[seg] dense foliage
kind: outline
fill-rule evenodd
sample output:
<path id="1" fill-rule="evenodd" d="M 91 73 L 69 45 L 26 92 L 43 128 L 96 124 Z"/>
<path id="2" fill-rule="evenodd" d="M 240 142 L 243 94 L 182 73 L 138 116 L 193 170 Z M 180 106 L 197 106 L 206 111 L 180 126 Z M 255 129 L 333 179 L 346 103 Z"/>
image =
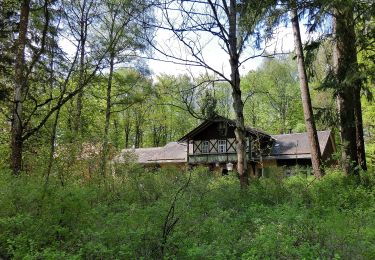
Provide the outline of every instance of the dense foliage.
<path id="1" fill-rule="evenodd" d="M 340 0 L 330 1 L 263 1 L 223 0 L 207 1 L 58 0 L 3 0 L 0 9 L 0 259 L 280 259 L 375 259 L 375 131 L 375 106 L 373 101 L 375 33 L 374 19 L 375 5 L 369 1 Z M 221 177 L 202 168 L 189 171 L 178 169 L 145 169 L 135 164 L 135 158 L 129 158 L 121 165 L 114 165 L 116 156 L 124 148 L 137 148 L 163 146 L 180 138 L 204 120 L 218 115 L 236 119 L 237 174 Z M 332 129 L 337 143 L 337 151 L 334 156 L 338 163 L 323 179 L 317 181 L 304 169 L 296 169 L 294 177 L 284 178 L 283 168 L 265 169 L 265 177 L 248 181 L 246 151 L 245 124 L 272 134 L 307 131 L 313 144 L 314 119 L 319 130 Z M 294 36 L 301 38 L 298 20 L 307 22 L 304 45 L 295 43 L 295 54 L 287 55 L 272 42 L 283 41 L 281 34 L 292 20 Z M 186 74 L 153 74 L 149 59 L 187 66 Z M 322 176 L 318 149 L 311 148 L 313 170 L 316 176 Z M 214 63 L 225 61 L 219 69 L 211 63 L 210 52 L 215 54 Z M 245 69 L 252 60 L 260 66 L 253 70 Z M 218 44 L 219 51 L 212 49 L 210 42 Z"/>
<path id="2" fill-rule="evenodd" d="M 67 172 L 62 186 L 60 177 L 51 176 L 49 185 L 43 186 L 44 179 L 35 175 L 23 175 L 15 178 L 7 171 L 0 173 L 0 258 L 55 259 L 161 259 L 200 259 L 204 258 L 225 259 L 363 259 L 375 259 L 375 180 L 372 172 L 362 174 L 361 184 L 333 169 L 319 182 L 301 173 L 289 178 L 281 178 L 276 169 L 270 177 L 252 181 L 248 189 L 239 191 L 237 177 L 233 175 L 218 177 L 200 168 L 190 172 L 174 169 L 154 171 L 128 167 L 117 170 L 118 176 L 105 179 L 83 178 Z"/>

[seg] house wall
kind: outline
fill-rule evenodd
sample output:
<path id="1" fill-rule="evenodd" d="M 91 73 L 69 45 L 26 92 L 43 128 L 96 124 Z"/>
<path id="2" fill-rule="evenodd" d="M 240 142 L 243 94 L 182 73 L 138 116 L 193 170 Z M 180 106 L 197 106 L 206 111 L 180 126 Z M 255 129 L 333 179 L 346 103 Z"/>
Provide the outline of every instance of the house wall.
<path id="1" fill-rule="evenodd" d="M 220 139 L 231 138 L 235 138 L 234 129 L 235 131 L 235 126 L 230 125 L 226 122 L 217 122 L 212 124 L 205 129 L 194 137 L 195 140 L 201 140 Z"/>
<path id="2" fill-rule="evenodd" d="M 210 167 L 210 169 L 216 168 L 220 165 L 228 162 L 235 163 L 237 159 L 235 140 L 235 125 L 234 121 L 230 122 L 207 122 L 202 124 L 190 133 L 183 137 L 183 140 L 188 141 L 191 145 L 188 151 L 188 163 L 192 165 L 206 165 Z M 281 166 L 306 165 L 311 165 L 311 159 L 282 159 L 278 160 L 274 159 L 270 160 L 265 160 L 272 152 L 272 147 L 275 141 L 268 135 L 248 127 L 246 136 L 247 140 L 247 156 L 249 164 L 249 168 L 254 172 L 252 174 L 258 175 L 258 169 L 272 168 Z M 334 143 L 332 143 L 332 138 L 330 138 L 323 154 L 323 158 L 327 158 L 334 150 Z M 226 151 L 223 153 L 219 153 L 219 140 L 226 140 Z M 208 142 L 208 151 L 203 151 L 203 142 Z M 264 161 L 260 165 L 259 161 L 262 158 Z M 223 169 L 224 167 L 219 166 L 219 169 Z"/>
<path id="3" fill-rule="evenodd" d="M 235 153 L 227 153 L 225 154 L 201 154 L 190 156 L 189 157 L 189 163 L 196 164 L 201 164 L 214 163 L 219 162 L 217 163 L 224 162 L 233 162 L 237 160 L 237 154 Z"/>
<path id="4" fill-rule="evenodd" d="M 223 138 L 221 139 L 197 140 L 192 141 L 193 146 L 188 153 L 189 163 L 197 164 L 198 163 L 204 164 L 205 163 L 214 163 L 229 162 L 233 162 L 237 161 L 237 156 L 236 149 L 235 138 L 229 138 L 227 139 Z M 226 140 L 226 151 L 222 153 L 219 150 L 219 140 Z M 248 151 L 247 152 L 248 159 L 250 159 L 251 151 L 251 147 L 249 144 L 250 137 L 248 137 L 247 140 Z M 208 141 L 208 153 L 203 153 L 203 142 Z"/>
<path id="5" fill-rule="evenodd" d="M 198 140 L 194 140 L 193 143 L 193 149 L 191 150 L 189 150 L 189 155 L 198 154 L 206 154 L 202 152 L 202 148 L 203 144 L 204 141 L 208 141 L 209 145 L 209 154 L 220 154 L 218 148 L 218 140 L 226 140 L 226 152 L 229 153 L 234 153 L 236 152 L 235 147 L 235 138 L 220 138 L 222 139 L 218 139 Z"/>
<path id="6" fill-rule="evenodd" d="M 189 149 L 188 156 L 188 162 L 193 164 L 202 163 L 233 162 L 237 161 L 235 137 L 235 125 L 224 121 L 222 122 L 215 122 L 205 128 L 201 129 L 199 133 L 193 135 L 191 140 L 187 139 L 188 142 L 192 143 L 192 147 Z M 263 150 L 267 153 L 267 149 L 269 142 L 269 138 L 265 138 L 257 136 L 247 131 L 246 143 L 247 141 L 247 156 L 249 161 L 254 161 L 253 157 L 259 156 L 259 150 Z M 226 152 L 219 152 L 219 140 L 226 140 Z M 208 142 L 208 151 L 202 147 L 207 147 L 205 142 Z"/>

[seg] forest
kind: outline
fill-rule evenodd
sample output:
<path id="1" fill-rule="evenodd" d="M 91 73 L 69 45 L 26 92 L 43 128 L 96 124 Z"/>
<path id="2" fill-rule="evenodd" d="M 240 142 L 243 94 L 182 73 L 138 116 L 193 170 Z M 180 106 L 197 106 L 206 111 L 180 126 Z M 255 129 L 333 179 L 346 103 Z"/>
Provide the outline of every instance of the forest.
<path id="1" fill-rule="evenodd" d="M 249 1 L 233 0 L 1 0 L 0 13 L 0 259 L 375 259 L 375 105 L 373 96 L 375 77 L 375 4 L 369 0 L 253 0 Z M 178 140 L 205 120 L 214 120 L 218 115 L 235 121 L 236 168 L 225 176 L 211 171 L 204 164 L 193 167 L 145 167 L 132 157 L 119 164 L 115 159 L 126 149 L 160 147 Z M 293 165 L 293 175 L 286 177 L 286 167 L 272 167 L 260 178 L 250 174 L 246 137 L 247 126 L 275 135 L 306 132 L 311 154 L 310 166 Z M 330 159 L 336 163 L 327 164 L 322 158 L 317 131 L 332 130 L 336 149 Z"/>

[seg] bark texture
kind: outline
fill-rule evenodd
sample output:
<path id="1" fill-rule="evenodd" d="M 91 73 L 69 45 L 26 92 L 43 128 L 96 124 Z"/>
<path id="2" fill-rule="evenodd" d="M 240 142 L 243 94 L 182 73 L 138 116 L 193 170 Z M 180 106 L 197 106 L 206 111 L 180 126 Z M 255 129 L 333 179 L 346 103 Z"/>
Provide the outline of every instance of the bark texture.
<path id="1" fill-rule="evenodd" d="M 360 93 L 360 82 L 355 79 L 358 69 L 356 51 L 353 12 L 352 7 L 348 6 L 341 6 L 334 9 L 333 25 L 335 41 L 333 56 L 334 73 L 337 83 L 337 103 L 340 121 L 340 129 L 342 148 L 342 158 L 343 168 L 346 174 L 358 174 L 357 167 L 360 164 L 365 170 L 366 166 L 364 148 L 362 120 Z"/>
<path id="2" fill-rule="evenodd" d="M 30 5 L 30 0 L 22 0 L 21 3 L 21 7 L 19 29 L 19 35 L 17 43 L 16 52 L 15 73 L 13 105 L 12 119 L 11 140 L 11 148 L 12 152 L 11 157 L 11 167 L 14 175 L 18 175 L 20 173 L 22 166 L 22 159 L 23 137 L 22 112 L 23 114 L 22 104 L 23 94 L 25 90 L 26 85 L 25 72 L 25 50 L 27 39 L 27 34 L 29 21 Z"/>
<path id="3" fill-rule="evenodd" d="M 229 15 L 229 32 L 228 41 L 230 50 L 229 51 L 230 59 L 231 75 L 231 82 L 233 102 L 233 106 L 235 114 L 236 127 L 235 132 L 236 139 L 237 159 L 237 170 L 239 175 L 241 188 L 247 187 L 249 183 L 248 180 L 247 164 L 246 149 L 246 131 L 244 123 L 243 106 L 244 106 L 243 102 L 241 98 L 240 79 L 239 70 L 239 57 L 237 45 L 237 12 L 236 7 L 237 5 L 235 0 L 230 0 Z"/>
<path id="4" fill-rule="evenodd" d="M 308 83 L 308 80 L 305 66 L 302 43 L 301 39 L 299 23 L 297 9 L 292 7 L 292 25 L 294 37 L 295 49 L 295 53 L 297 57 L 297 63 L 299 76 L 301 95 L 304 114 L 305 123 L 309 139 L 310 146 L 311 150 L 311 160 L 314 173 L 315 177 L 319 178 L 323 176 L 324 172 L 322 168 L 322 160 L 320 148 L 314 119 L 312 106 Z"/>

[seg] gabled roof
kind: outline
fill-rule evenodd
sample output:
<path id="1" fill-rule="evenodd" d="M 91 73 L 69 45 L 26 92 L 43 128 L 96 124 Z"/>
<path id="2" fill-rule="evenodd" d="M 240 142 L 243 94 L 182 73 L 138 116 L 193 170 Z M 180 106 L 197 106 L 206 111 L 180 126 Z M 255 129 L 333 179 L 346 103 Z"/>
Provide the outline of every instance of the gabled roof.
<path id="1" fill-rule="evenodd" d="M 157 164 L 180 163 L 187 163 L 187 143 L 170 142 L 163 147 L 128 149 L 124 149 L 116 160 L 120 162 L 124 161 L 123 157 L 125 153 L 134 153 L 137 158 L 137 162 L 141 164 Z M 300 159 L 311 159 L 310 146 L 307 133 L 302 133 L 285 134 L 277 135 L 271 135 L 275 140 L 272 147 L 271 154 L 262 158 L 265 160 Z M 331 144 L 335 150 L 334 143 L 330 144 L 331 130 L 325 131 L 318 131 L 318 137 L 322 156 Z M 192 144 L 190 144 L 190 150 L 192 150 Z"/>
<path id="2" fill-rule="evenodd" d="M 202 123 L 185 135 L 178 140 L 178 142 L 185 142 L 189 139 L 191 139 L 195 136 L 203 131 L 211 125 L 218 122 L 225 122 L 229 125 L 234 127 L 236 126 L 236 122 L 235 121 L 221 116 L 218 116 L 212 119 L 207 119 L 202 122 Z M 246 131 L 250 134 L 257 135 L 261 135 L 264 137 L 271 138 L 271 135 L 270 135 L 265 132 L 261 130 L 249 127 L 246 127 Z"/>
<path id="3" fill-rule="evenodd" d="M 302 133 L 298 133 L 275 135 L 271 135 L 275 140 L 270 156 L 267 157 L 267 159 L 304 159 L 302 158 L 310 159 L 311 157 L 310 145 L 307 133 L 306 132 Z M 329 140 L 331 135 L 331 130 L 317 132 L 321 153 L 323 155 L 325 150 L 327 149 Z"/>

